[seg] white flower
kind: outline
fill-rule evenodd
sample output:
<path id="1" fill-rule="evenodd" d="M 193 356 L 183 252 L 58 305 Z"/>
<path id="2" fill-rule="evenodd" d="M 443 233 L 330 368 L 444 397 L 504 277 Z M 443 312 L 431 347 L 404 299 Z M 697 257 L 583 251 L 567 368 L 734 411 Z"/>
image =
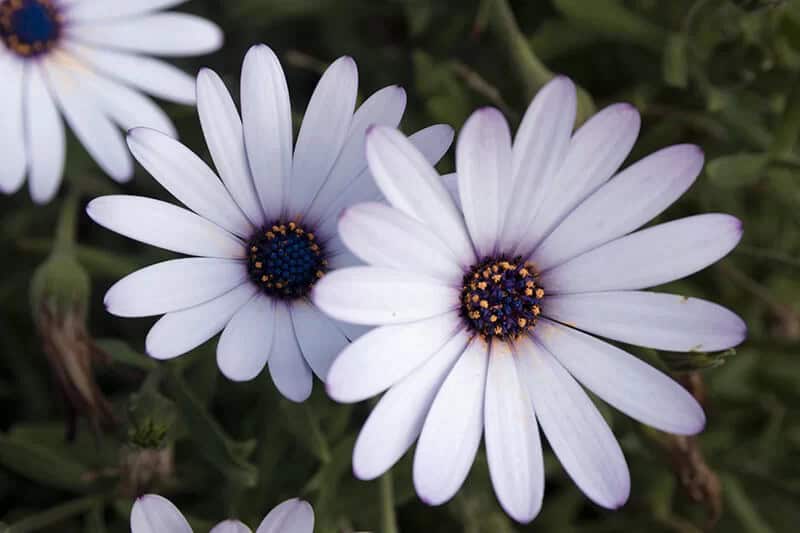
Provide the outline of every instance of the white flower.
<path id="1" fill-rule="evenodd" d="M 192 529 L 183 515 L 169 500 L 161 496 L 153 494 L 148 494 L 138 498 L 134 504 L 131 513 L 131 533 L 192 533 Z M 307 502 L 296 499 L 291 499 L 280 504 L 268 514 L 257 528 L 256 533 L 312 533 L 314 525 L 314 514 L 311 505 Z M 238 520 L 227 520 L 215 526 L 210 533 L 250 533 L 251 529 Z"/>
<path id="2" fill-rule="evenodd" d="M 357 91 L 357 67 L 350 57 L 339 58 L 327 69 L 312 96 L 292 154 L 292 119 L 286 80 L 277 57 L 266 45 L 253 46 L 245 58 L 242 75 L 242 120 L 221 79 L 211 70 L 202 70 L 197 81 L 198 110 L 209 150 L 222 180 L 189 149 L 164 134 L 138 127 L 129 134 L 128 143 L 136 159 L 171 193 L 190 210 L 148 198 L 132 196 L 106 196 L 90 202 L 87 213 L 101 225 L 142 242 L 195 257 L 167 261 L 140 270 L 117 282 L 104 297 L 108 311 L 118 316 L 137 317 L 164 314 L 146 336 L 147 353 L 162 360 L 184 354 L 223 330 L 217 349 L 218 368 L 230 379 L 240 381 L 255 378 L 267 363 L 274 382 L 284 396 L 298 402 L 310 396 L 313 371 L 323 380 L 335 355 L 364 328 L 333 322 L 305 298 L 314 283 L 332 269 L 359 263 L 336 236 L 336 222 L 341 209 L 359 201 L 378 199 L 380 194 L 367 167 L 364 147 L 366 130 L 370 124 L 398 125 L 405 108 L 405 91 L 394 85 L 374 93 L 354 113 Z M 438 161 L 452 143 L 453 131 L 448 126 L 432 126 L 411 137 L 432 163 Z"/>
<path id="3" fill-rule="evenodd" d="M 492 484 L 503 507 L 516 521 L 529 522 L 539 512 L 545 487 L 539 426 L 566 471 L 588 497 L 608 509 L 622 506 L 629 494 L 629 472 L 620 447 L 602 416 L 578 383 L 632 418 L 667 432 L 693 435 L 704 428 L 704 412 L 691 395 L 672 379 L 625 352 L 586 333 L 651 348 L 678 351 L 726 349 L 744 340 L 745 326 L 739 317 L 712 302 L 639 290 L 691 275 L 729 253 L 743 233 L 738 219 L 722 214 L 699 215 L 635 231 L 673 203 L 693 183 L 704 162 L 698 147 L 683 145 L 668 147 L 616 173 L 637 139 L 640 117 L 630 105 L 620 104 L 603 109 L 572 135 L 575 112 L 575 88 L 567 78 L 556 78 L 536 95 L 512 144 L 508 125 L 497 109 L 478 110 L 465 124 L 456 148 L 457 190 L 450 194 L 436 172 L 398 131 L 381 126 L 368 133 L 367 158 L 378 185 L 393 207 L 370 202 L 345 210 L 339 223 L 340 237 L 353 252 L 371 265 L 340 270 L 325 277 L 312 291 L 312 301 L 336 319 L 379 326 L 345 348 L 328 373 L 327 392 L 339 402 L 358 402 L 388 389 L 365 424 L 355 445 L 353 465 L 358 478 L 373 479 L 389 469 L 418 438 L 413 471 L 416 491 L 425 502 L 436 505 L 449 500 L 463 484 L 484 434 Z"/>
<path id="4" fill-rule="evenodd" d="M 133 165 L 120 129 L 146 125 L 175 136 L 174 127 L 165 113 L 139 90 L 167 100 L 188 104 L 195 103 L 193 78 L 165 62 L 147 56 L 191 56 L 214 51 L 222 45 L 222 32 L 215 24 L 193 15 L 160 11 L 181 4 L 182 0 L 0 0 L 0 160 L 0 193 L 16 193 L 28 175 L 31 198 L 38 203 L 48 202 L 56 193 L 61 182 L 66 153 L 65 133 L 61 115 L 98 165 L 115 180 L 122 182 L 132 178 Z"/>

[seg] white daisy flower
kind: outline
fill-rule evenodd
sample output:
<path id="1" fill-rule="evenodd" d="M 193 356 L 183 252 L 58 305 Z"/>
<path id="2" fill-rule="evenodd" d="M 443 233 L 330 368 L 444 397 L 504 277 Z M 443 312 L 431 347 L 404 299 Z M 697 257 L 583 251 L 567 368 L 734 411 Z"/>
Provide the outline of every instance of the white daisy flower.
<path id="1" fill-rule="evenodd" d="M 27 174 L 31 198 L 39 204 L 53 199 L 61 182 L 66 154 L 65 132 L 61 116 L 103 171 L 119 182 L 127 181 L 133 175 L 133 164 L 119 128 L 147 125 L 174 136 L 174 127 L 165 113 L 139 90 L 173 102 L 193 104 L 195 100 L 193 78 L 165 62 L 147 56 L 193 56 L 217 50 L 223 42 L 221 30 L 214 24 L 194 15 L 161 11 L 185 2 L 180 0 L 0 0 L 0 139 L 0 192 L 11 195 L 23 185 Z"/>
<path id="2" fill-rule="evenodd" d="M 252 47 L 244 61 L 241 84 L 242 120 L 222 80 L 211 70 L 200 71 L 197 82 L 198 108 L 203 132 L 221 179 L 189 149 L 162 133 L 138 127 L 129 134 L 128 143 L 136 159 L 188 209 L 153 199 L 134 196 L 107 196 L 93 200 L 86 209 L 91 218 L 105 227 L 142 242 L 195 257 L 167 261 L 137 271 L 113 285 L 104 298 L 108 312 L 119 316 L 138 317 L 165 314 L 151 329 L 145 342 L 148 355 L 165 360 L 188 352 L 223 330 L 217 349 L 218 365 L 224 375 L 237 382 L 255 378 L 267 363 L 274 382 L 284 396 L 298 402 L 309 397 L 312 387 L 312 371 L 324 380 L 334 356 L 364 329 L 330 320 L 305 298 L 314 284 L 331 270 L 359 263 L 336 236 L 336 222 L 341 209 L 360 201 L 381 197 L 366 164 L 365 133 L 370 124 L 398 125 L 407 103 L 404 90 L 394 85 L 375 92 L 354 112 L 357 93 L 357 68 L 351 57 L 341 57 L 328 68 L 313 93 L 292 154 L 292 116 L 285 77 L 277 57 L 267 46 Z M 452 128 L 438 124 L 414 134 L 411 141 L 426 154 L 428 165 L 440 160 L 453 140 Z"/>
<path id="3" fill-rule="evenodd" d="M 451 499 L 465 480 L 484 433 L 491 478 L 501 506 L 518 522 L 530 522 L 539 511 L 543 497 L 544 475 L 539 426 L 570 477 L 591 500 L 609 509 L 621 506 L 628 499 L 630 479 L 624 456 L 609 427 L 579 382 L 600 398 L 635 419 L 671 434 L 693 434 L 702 430 L 706 418 L 700 406 L 681 385 L 626 352 L 588 334 L 662 350 L 722 350 L 740 343 L 746 327 L 737 315 L 708 301 L 640 290 L 690 275 L 727 255 L 743 232 L 739 220 L 721 213 L 694 216 L 636 231 L 684 193 L 702 169 L 703 155 L 695 145 L 671 146 L 617 172 L 635 142 L 640 118 L 632 107 L 623 103 L 603 109 L 572 135 L 576 101 L 574 86 L 567 78 L 557 78 L 541 90 L 527 111 L 513 144 L 507 123 L 495 108 L 473 113 L 460 134 L 456 150 L 457 191 L 449 193 L 439 176 L 400 132 L 381 126 L 368 133 L 367 159 L 378 184 L 391 206 L 368 202 L 345 210 L 339 223 L 340 238 L 370 266 L 341 269 L 316 284 L 311 300 L 336 319 L 377 327 L 343 350 L 328 373 L 327 390 L 336 401 L 357 402 L 388 389 L 364 425 L 353 452 L 354 473 L 369 480 L 388 470 L 418 438 L 413 471 L 416 491 L 425 502 L 436 505 Z"/>
<path id="4" fill-rule="evenodd" d="M 138 498 L 134 504 L 131 513 L 131 533 L 192 533 L 192 529 L 186 519 L 173 503 L 161 496 L 153 494 L 148 494 Z M 297 499 L 291 499 L 280 504 L 271 511 L 267 515 L 258 527 L 255 533 L 312 533 L 314 526 L 314 511 L 308 502 Z M 238 520 L 227 520 L 218 524 L 209 533 L 250 533 L 251 529 Z"/>

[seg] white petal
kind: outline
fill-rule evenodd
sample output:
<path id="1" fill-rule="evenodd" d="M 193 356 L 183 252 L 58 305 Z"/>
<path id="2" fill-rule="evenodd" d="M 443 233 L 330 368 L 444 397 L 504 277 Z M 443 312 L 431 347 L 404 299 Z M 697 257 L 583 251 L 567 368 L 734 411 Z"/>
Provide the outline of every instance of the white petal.
<path id="1" fill-rule="evenodd" d="M 219 76 L 209 69 L 202 69 L 198 76 L 197 86 L 198 111 L 204 136 L 218 172 L 228 191 L 250 221 L 257 226 L 264 225 L 264 214 L 254 187 L 245 150 L 243 128 L 239 115 L 230 94 Z"/>
<path id="2" fill-rule="evenodd" d="M 273 509 L 264 519 L 257 529 L 256 533 L 312 533 L 314 526 L 314 514 L 313 509 L 309 503 L 298 499 L 292 499 L 282 503 Z"/>
<path id="3" fill-rule="evenodd" d="M 183 13 L 167 12 L 122 19 L 105 21 L 100 24 L 94 22 L 76 23 L 65 28 L 65 38 L 83 43 L 93 45 L 162 56 L 190 56 L 206 54 L 218 50 L 223 44 L 223 35 L 221 29 L 215 24 L 201 17 Z"/>
<path id="4" fill-rule="evenodd" d="M 449 173 L 441 176 L 442 181 L 451 197 L 460 211 L 462 209 L 458 187 L 458 175 L 455 173 Z"/>
<path id="5" fill-rule="evenodd" d="M 689 188 L 703 167 L 703 154 L 695 145 L 675 145 L 661 150 L 628 167 L 594 193 L 575 209 L 566 218 L 537 248 L 530 258 L 540 271 L 547 270 L 576 256 L 637 229 L 665 210 Z"/>
<path id="6" fill-rule="evenodd" d="M 86 206 L 87 214 L 97 223 L 111 230 L 141 242 L 169 250 L 190 255 L 230 258 L 243 258 L 245 254 L 245 245 L 232 235 L 213 223 L 191 212 L 168 203 L 143 197 L 120 195 L 111 195 L 94 199 Z"/>
<path id="7" fill-rule="evenodd" d="M 468 474 L 479 446 L 483 427 L 484 399 L 488 357 L 488 347 L 481 339 L 471 341 L 448 375 L 434 400 L 426 419 L 416 447 L 413 468 L 413 480 L 416 491 L 422 501 L 430 505 L 439 505 L 449 500 L 460 488 Z"/>
<path id="8" fill-rule="evenodd" d="M 346 56 L 338 59 L 330 65 L 321 78 L 311 98 L 299 131 L 294 154 L 292 177 L 288 189 L 287 204 L 290 216 L 295 216 L 305 213 L 323 183 L 328 176 L 345 143 L 352 119 L 357 95 L 358 77 L 357 67 L 352 58 Z"/>
<path id="9" fill-rule="evenodd" d="M 271 376 L 278 390 L 288 399 L 295 402 L 303 402 L 310 396 L 313 383 L 313 374 L 302 353 L 296 337 L 289 310 L 285 304 L 279 303 L 275 308 L 275 332 L 272 351 L 268 363 Z"/>
<path id="10" fill-rule="evenodd" d="M 363 203 L 349 208 L 343 212 L 338 225 L 339 235 L 349 249 L 370 265 L 414 272 L 439 279 L 449 285 L 457 285 L 461 280 L 463 273 L 454 255 L 437 236 L 417 220 L 410 217 L 399 210 L 383 204 L 375 203 Z"/>
<path id="11" fill-rule="evenodd" d="M 292 170 L 292 147 L 293 137 L 291 107 L 286 79 L 278 58 L 270 48 L 264 45 L 256 45 L 249 50 L 243 64 L 241 78 L 241 98 L 243 131 L 247 156 L 253 176 L 254 184 L 267 220 L 277 220 L 282 214 L 284 192 L 288 185 Z"/>
<path id="12" fill-rule="evenodd" d="M 487 256 L 494 253 L 502 224 L 502 215 L 506 212 L 507 202 L 511 188 L 511 140 L 509 127 L 504 117 L 496 108 L 485 108 L 472 114 L 461 131 L 456 149 L 456 166 L 459 183 L 459 192 L 464 218 L 479 257 Z"/>
<path id="13" fill-rule="evenodd" d="M 510 198 L 501 236 L 500 249 L 510 250 L 522 240 L 539 210 L 546 194 L 552 185 L 553 180 L 565 157 L 576 116 L 576 91 L 573 83 L 567 77 L 557 76 L 540 90 L 527 109 L 513 142 L 512 166 L 513 194 Z"/>
<path id="14" fill-rule="evenodd" d="M 104 300 L 107 311 L 117 316 L 130 317 L 150 316 L 184 309 L 204 303 L 231 290 L 244 282 L 248 276 L 244 263 L 234 260 L 207 258 L 187 258 L 166 261 L 143 268 L 128 275 L 117 282 L 107 291 Z"/>
<path id="15" fill-rule="evenodd" d="M 65 42 L 64 47 L 81 60 L 99 73 L 103 73 L 131 86 L 135 87 L 155 96 L 180 103 L 193 105 L 196 101 L 196 85 L 195 78 L 172 65 L 159 59 L 81 45 L 74 42 Z"/>
<path id="16" fill-rule="evenodd" d="M 383 197 L 368 167 L 359 174 L 347 188 L 340 192 L 339 196 L 328 205 L 321 217 L 321 225 L 328 224 L 330 219 L 340 216 L 342 210 L 347 207 L 365 201 L 372 201 L 381 200 Z M 414 133 L 409 137 L 409 141 L 434 165 L 446 151 L 453 139 L 453 130 L 449 126 L 439 125 L 434 125 Z"/>
<path id="17" fill-rule="evenodd" d="M 106 0 L 81 0 L 71 4 L 67 10 L 69 20 L 79 22 L 101 20 L 105 19 L 127 17 L 133 15 L 138 15 L 170 8 L 186 2 L 188 0 L 117 0 L 113 2 Z"/>
<path id="18" fill-rule="evenodd" d="M 146 352 L 153 358 L 164 360 L 179 356 L 204 343 L 223 330 L 237 310 L 253 297 L 257 290 L 256 285 L 246 282 L 220 296 L 197 306 L 165 314 L 152 326 L 146 338 Z"/>
<path id="19" fill-rule="evenodd" d="M 614 174 L 628 155 L 634 144 L 639 132 L 640 118 L 635 108 L 628 104 L 614 104 L 603 109 L 587 121 L 572 137 L 565 159 L 545 196 L 544 202 L 532 225 L 526 226 L 526 234 L 517 249 L 518 254 L 527 255 L 573 209 Z M 510 220 L 508 224 L 514 224 L 519 222 Z"/>
<path id="20" fill-rule="evenodd" d="M 343 331 L 338 327 L 337 323 L 325 315 L 312 304 L 303 300 L 297 300 L 291 304 L 290 309 L 292 320 L 298 343 L 305 359 L 314 372 L 321 380 L 325 381 L 335 358 L 350 342 Z"/>
<path id="21" fill-rule="evenodd" d="M 235 381 L 248 381 L 256 377 L 264 367 L 270 354 L 275 334 L 275 301 L 262 294 L 258 294 L 236 312 L 222 333 L 217 349 L 217 361 L 220 371 L 229 379 Z"/>
<path id="22" fill-rule="evenodd" d="M 55 195 L 61 182 L 66 153 L 66 143 L 63 123 L 58 113 L 55 103 L 47 86 L 40 65 L 36 64 L 28 67 L 26 71 L 27 80 L 24 102 L 25 106 L 24 111 L 26 123 L 26 142 L 28 149 L 28 162 L 30 166 L 28 179 L 31 197 L 35 202 L 40 204 L 49 202 Z"/>
<path id="23" fill-rule="evenodd" d="M 400 86 L 388 86 L 373 94 L 356 110 L 344 145 L 335 164 L 313 200 L 306 216 L 312 221 L 317 221 L 327 210 L 329 206 L 367 167 L 365 152 L 366 131 L 370 126 L 378 124 L 396 127 L 402 118 L 406 103 L 406 93 Z"/>
<path id="24" fill-rule="evenodd" d="M 351 267 L 364 265 L 364 261 L 352 253 L 347 251 L 331 254 L 327 259 L 329 268 L 334 270 Z"/>
<path id="25" fill-rule="evenodd" d="M 133 163 L 121 132 L 105 113 L 95 99 L 86 97 L 93 92 L 85 76 L 77 69 L 68 67 L 62 60 L 68 60 L 67 56 L 56 56 L 42 63 L 53 89 L 54 96 L 66 120 L 70 127 L 92 157 L 106 173 L 118 182 L 126 182 L 133 176 Z"/>
<path id="26" fill-rule="evenodd" d="M 17 191 L 23 184 L 26 172 L 25 128 L 23 122 L 23 90 L 24 72 L 23 63 L 17 60 L 10 54 L 0 54 L 0 77 L 3 81 L 0 86 L 0 146 L 0 193 L 11 194 Z"/>
<path id="27" fill-rule="evenodd" d="M 618 443 L 603 417 L 580 386 L 546 349 L 526 337 L 517 343 L 519 374 L 527 385 L 537 418 L 554 452 L 569 475 L 589 499 L 606 508 L 618 508 L 626 502 L 630 492 L 630 478 L 626 462 Z"/>
<path id="28" fill-rule="evenodd" d="M 211 529 L 209 533 L 251 533 L 251 529 L 241 522 L 237 520 L 227 520 L 220 523 Z"/>
<path id="29" fill-rule="evenodd" d="M 206 163 L 180 142 L 160 132 L 146 128 L 135 128 L 128 135 L 127 140 L 129 148 L 139 163 L 168 191 L 191 210 L 232 233 L 248 239 L 255 230 L 233 200 L 219 179 Z"/>
<path id="30" fill-rule="evenodd" d="M 386 326 L 372 330 L 344 349 L 334 362 L 327 377 L 327 393 L 337 401 L 347 403 L 357 402 L 378 394 L 401 380 L 432 357 L 437 352 L 461 329 L 460 317 L 454 312 L 428 319 L 403 325 Z"/>
<path id="31" fill-rule="evenodd" d="M 670 294 L 633 291 L 608 292 L 555 295 L 546 297 L 545 316 L 582 330 L 626 343 L 662 350 L 677 351 L 714 351 L 728 349 L 741 343 L 746 335 L 746 325 L 737 315 L 722 306 L 700 299 Z"/>
<path id="32" fill-rule="evenodd" d="M 484 418 L 486 451 L 489 470 L 495 492 L 504 510 L 517 522 L 528 523 L 536 516 L 541 508 L 544 491 L 544 466 L 540 439 L 534 413 L 525 385 L 518 374 L 513 353 L 509 344 L 501 341 L 494 341 L 491 346 L 487 376 Z"/>
<path id="33" fill-rule="evenodd" d="M 177 508 L 167 499 L 155 494 L 148 494 L 138 498 L 134 504 L 131 513 L 131 533 L 192 533 L 191 527 Z"/>
<path id="34" fill-rule="evenodd" d="M 353 473 L 360 479 L 369 480 L 379 477 L 395 464 L 409 448 L 420 434 L 427 414 L 436 394 L 458 358 L 460 357 L 469 341 L 469 334 L 465 329 L 457 333 L 434 355 L 426 362 L 391 388 L 381 399 L 371 413 L 360 432 L 353 451 Z"/>
<path id="35" fill-rule="evenodd" d="M 557 293 L 569 293 L 640 289 L 657 285 L 685 277 L 706 267 L 723 257 L 735 247 L 742 235 L 742 226 L 739 220 L 732 216 L 720 214 L 705 214 L 680 219 L 648 228 L 611 242 L 577 257 L 541 275 L 541 283 L 545 290 Z"/>
<path id="36" fill-rule="evenodd" d="M 564 366 L 576 379 L 603 400 L 636 420 L 666 432 L 684 435 L 692 435 L 702 431 L 705 423 L 705 416 L 700 405 L 685 388 L 664 374 L 635 357 L 607 343 L 573 329 L 543 319 L 536 327 L 536 337 Z"/>
<path id="37" fill-rule="evenodd" d="M 475 262 L 475 255 L 465 227 L 463 218 L 452 201 L 438 174 L 431 165 L 406 137 L 396 130 L 386 127 L 378 126 L 370 130 L 367 139 L 367 156 L 370 168 L 378 186 L 386 198 L 393 206 L 418 219 L 431 228 L 453 251 L 459 259 L 462 266 L 467 266 Z"/>
<path id="38" fill-rule="evenodd" d="M 339 320 L 367 325 L 379 325 L 411 322 L 435 316 L 454 309 L 459 305 L 459 291 L 455 288 L 446 286 L 436 279 L 416 274 L 375 267 L 352 267 L 334 271 L 324 276 L 315 286 L 312 292 L 312 299 L 317 306 L 331 316 Z"/>

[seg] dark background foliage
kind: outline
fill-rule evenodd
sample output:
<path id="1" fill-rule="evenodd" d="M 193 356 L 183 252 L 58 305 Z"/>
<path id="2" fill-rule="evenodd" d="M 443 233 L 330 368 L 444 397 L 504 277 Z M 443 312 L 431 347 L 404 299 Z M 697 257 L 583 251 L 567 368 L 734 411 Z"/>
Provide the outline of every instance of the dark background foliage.
<path id="1" fill-rule="evenodd" d="M 406 132 L 440 121 L 458 128 L 473 109 L 486 105 L 500 106 L 515 126 L 534 92 L 555 72 L 570 75 L 582 88 L 582 114 L 616 101 L 631 101 L 643 113 L 642 133 L 630 160 L 672 143 L 697 142 L 708 156 L 704 174 L 664 218 L 713 211 L 733 213 L 745 222 L 743 243 L 721 263 L 668 288 L 675 292 L 712 299 L 740 313 L 750 326 L 749 339 L 734 352 L 719 354 L 669 354 L 637 349 L 636 354 L 675 373 L 705 403 L 710 423 L 699 439 L 675 438 L 643 427 L 602 405 L 626 453 L 634 481 L 630 501 L 619 511 L 600 510 L 579 493 L 550 452 L 546 452 L 547 490 L 542 514 L 529 526 L 514 525 L 497 506 L 482 453 L 464 487 L 450 504 L 429 509 L 412 492 L 409 453 L 383 481 L 360 482 L 349 473 L 352 444 L 370 406 L 340 406 L 327 399 L 319 382 L 310 401 L 298 406 L 280 398 L 266 374 L 247 384 L 231 384 L 217 373 L 213 341 L 170 364 L 155 363 L 141 354 L 149 320 L 118 319 L 103 312 L 102 296 L 111 283 L 134 269 L 168 256 L 92 225 L 81 209 L 89 197 L 121 191 L 170 199 L 141 168 L 133 182 L 120 188 L 102 175 L 75 140 L 70 141 L 66 182 L 59 199 L 44 208 L 32 205 L 25 191 L 0 202 L 0 531 L 127 532 L 132 494 L 149 489 L 170 496 L 201 531 L 227 516 L 238 516 L 253 526 L 280 500 L 300 495 L 314 503 L 318 532 L 392 531 L 393 509 L 402 532 L 696 532 L 706 530 L 755 533 L 796 531 L 800 520 L 800 364 L 797 351 L 800 334 L 800 156 L 796 144 L 800 122 L 800 4 L 781 0 L 551 0 L 547 1 L 457 0 L 192 0 L 184 8 L 211 18 L 225 29 L 227 43 L 220 53 L 181 64 L 190 72 L 207 65 L 220 72 L 236 94 L 242 57 L 251 43 L 266 42 L 279 54 L 286 70 L 297 121 L 321 72 L 330 61 L 346 53 L 358 61 L 362 97 L 387 84 L 402 84 L 409 93 Z M 112 405 L 117 425 L 104 430 L 84 415 L 71 427 L 72 412 L 45 354 L 62 354 L 57 367 L 75 370 L 76 361 L 89 360 L 83 327 L 84 295 L 88 298 L 87 330 L 104 354 L 94 362 L 97 383 Z M 35 272 L 51 252 L 57 228 L 70 229 L 58 217 L 76 196 L 80 202 L 75 263 L 51 261 L 31 288 Z M 186 145 L 207 156 L 194 108 L 166 104 Z M 77 359 L 53 346 L 84 347 L 83 359 Z M 439 169 L 452 170 L 452 151 Z"/>

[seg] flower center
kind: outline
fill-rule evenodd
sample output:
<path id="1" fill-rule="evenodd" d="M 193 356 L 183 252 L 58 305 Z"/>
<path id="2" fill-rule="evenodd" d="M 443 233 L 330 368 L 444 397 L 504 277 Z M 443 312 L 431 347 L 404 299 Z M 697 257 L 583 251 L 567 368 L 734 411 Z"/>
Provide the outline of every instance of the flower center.
<path id="1" fill-rule="evenodd" d="M 53 0 L 0 0 L 0 38 L 8 48 L 21 56 L 28 57 L 36 56 L 49 51 L 55 46 L 61 35 L 63 19 L 61 13 Z"/>
<path id="2" fill-rule="evenodd" d="M 544 290 L 536 285 L 536 273 L 532 264 L 523 262 L 519 256 L 511 260 L 502 255 L 485 258 L 470 269 L 463 277 L 460 314 L 467 325 L 474 333 L 482 335 L 486 340 L 496 337 L 505 340 L 513 340 L 533 329 L 541 310 L 540 306 L 544 295 Z"/>
<path id="3" fill-rule="evenodd" d="M 248 244 L 249 257 L 248 270 L 251 279 L 269 296 L 282 299 L 295 299 L 307 295 L 317 280 L 323 276 L 327 269 L 327 264 L 322 247 L 315 240 L 315 235 L 294 222 L 276 221 L 255 234 Z"/>

